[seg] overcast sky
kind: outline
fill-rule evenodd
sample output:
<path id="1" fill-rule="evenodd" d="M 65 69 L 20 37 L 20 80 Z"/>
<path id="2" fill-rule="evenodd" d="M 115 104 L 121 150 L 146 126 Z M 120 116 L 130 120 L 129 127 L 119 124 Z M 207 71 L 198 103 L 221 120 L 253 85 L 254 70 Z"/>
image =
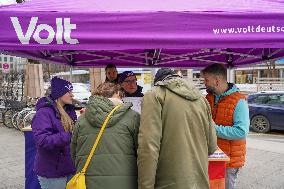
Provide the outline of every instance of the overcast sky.
<path id="1" fill-rule="evenodd" d="M 0 0 L 0 5 L 7 5 L 12 4 L 16 2 L 15 0 Z"/>

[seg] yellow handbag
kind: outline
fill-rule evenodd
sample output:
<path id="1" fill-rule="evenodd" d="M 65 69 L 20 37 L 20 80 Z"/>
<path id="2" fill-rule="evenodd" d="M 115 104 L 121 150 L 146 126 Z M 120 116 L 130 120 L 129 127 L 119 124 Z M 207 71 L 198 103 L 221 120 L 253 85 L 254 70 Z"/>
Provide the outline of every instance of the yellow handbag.
<path id="1" fill-rule="evenodd" d="M 72 179 L 67 183 L 66 188 L 67 189 L 86 189 L 85 177 L 85 173 L 87 168 L 94 153 L 99 141 L 106 126 L 110 118 L 110 116 L 122 105 L 117 105 L 108 115 L 102 126 L 93 146 L 90 153 L 82 170 L 72 177 Z"/>

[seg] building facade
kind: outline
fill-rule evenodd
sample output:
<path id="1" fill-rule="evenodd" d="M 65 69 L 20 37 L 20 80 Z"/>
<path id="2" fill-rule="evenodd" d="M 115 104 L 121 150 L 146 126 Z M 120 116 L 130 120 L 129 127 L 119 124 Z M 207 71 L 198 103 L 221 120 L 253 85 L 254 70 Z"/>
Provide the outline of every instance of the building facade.
<path id="1" fill-rule="evenodd" d="M 9 73 L 10 71 L 21 72 L 24 70 L 24 65 L 27 64 L 27 59 L 19 57 L 13 56 L 2 54 L 0 54 L 0 73 Z"/>

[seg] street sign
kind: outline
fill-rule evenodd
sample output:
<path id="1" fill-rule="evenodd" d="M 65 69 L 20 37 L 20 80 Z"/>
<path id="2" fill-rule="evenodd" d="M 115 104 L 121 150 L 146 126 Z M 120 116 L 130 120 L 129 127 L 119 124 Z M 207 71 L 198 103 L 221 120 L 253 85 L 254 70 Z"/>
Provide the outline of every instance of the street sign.
<path id="1" fill-rule="evenodd" d="M 10 71 L 10 64 L 8 63 L 2 63 L 2 72 L 5 73 L 9 73 Z"/>

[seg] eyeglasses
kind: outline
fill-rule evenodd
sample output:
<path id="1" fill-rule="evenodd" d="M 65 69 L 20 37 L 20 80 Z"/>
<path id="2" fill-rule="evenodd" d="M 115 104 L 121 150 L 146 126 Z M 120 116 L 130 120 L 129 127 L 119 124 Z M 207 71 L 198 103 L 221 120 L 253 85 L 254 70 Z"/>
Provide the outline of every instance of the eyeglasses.
<path id="1" fill-rule="evenodd" d="M 134 80 L 125 80 L 124 82 L 128 84 L 128 85 L 132 84 L 136 84 L 137 80 L 136 79 Z"/>

